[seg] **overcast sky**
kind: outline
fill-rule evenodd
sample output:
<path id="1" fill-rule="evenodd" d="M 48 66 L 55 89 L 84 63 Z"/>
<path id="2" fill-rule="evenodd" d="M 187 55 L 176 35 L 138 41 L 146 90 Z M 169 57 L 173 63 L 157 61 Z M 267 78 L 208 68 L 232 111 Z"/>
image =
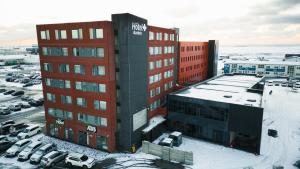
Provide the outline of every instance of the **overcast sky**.
<path id="1" fill-rule="evenodd" d="M 150 25 L 165 27 L 176 27 L 180 28 L 180 39 L 186 41 L 205 41 L 209 39 L 219 39 L 221 45 L 282 44 L 300 44 L 300 0 L 148 0 L 146 1 L 140 0 L 41 0 L 0 0 L 0 46 L 17 45 L 29 45 L 37 43 L 36 40 L 35 24 L 90 21 L 105 20 L 111 20 L 111 13 L 123 13 L 128 12 L 146 19 Z"/>

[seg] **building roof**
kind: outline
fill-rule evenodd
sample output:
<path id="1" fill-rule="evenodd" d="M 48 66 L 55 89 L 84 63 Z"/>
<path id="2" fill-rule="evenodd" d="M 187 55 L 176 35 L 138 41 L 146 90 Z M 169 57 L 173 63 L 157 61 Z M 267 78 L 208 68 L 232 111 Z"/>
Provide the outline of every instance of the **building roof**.
<path id="1" fill-rule="evenodd" d="M 0 55 L 0 60 L 3 61 L 16 60 L 25 59 L 25 56 L 23 55 Z"/>
<path id="2" fill-rule="evenodd" d="M 143 130 L 144 133 L 146 133 L 150 131 L 157 126 L 162 123 L 166 120 L 163 116 L 159 115 L 152 117 L 149 121 L 149 125 L 144 129 Z"/>
<path id="3" fill-rule="evenodd" d="M 227 63 L 228 64 L 256 64 L 271 65 L 289 65 L 300 66 L 300 62 L 286 61 L 273 61 L 275 60 L 270 61 L 266 61 L 252 60 L 246 60 L 248 61 L 240 60 L 228 60 L 230 61 L 226 61 L 225 64 Z"/>
<path id="4" fill-rule="evenodd" d="M 179 91 L 172 94 L 173 95 L 186 97 L 207 100 L 236 104 L 249 106 L 260 107 L 261 103 L 262 94 L 247 92 L 247 89 L 250 88 L 261 80 L 263 78 L 253 76 L 241 75 L 234 75 L 232 76 L 220 76 L 216 78 L 200 83 L 194 85 L 185 89 Z"/>

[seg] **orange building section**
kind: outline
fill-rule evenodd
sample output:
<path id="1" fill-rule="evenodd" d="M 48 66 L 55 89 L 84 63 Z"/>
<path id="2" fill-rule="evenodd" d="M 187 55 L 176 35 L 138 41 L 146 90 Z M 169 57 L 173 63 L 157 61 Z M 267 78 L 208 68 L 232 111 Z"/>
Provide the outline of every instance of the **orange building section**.
<path id="1" fill-rule="evenodd" d="M 178 84 L 182 86 L 193 84 L 204 80 L 207 79 L 208 69 L 208 42 L 184 42 L 179 42 L 178 69 Z"/>

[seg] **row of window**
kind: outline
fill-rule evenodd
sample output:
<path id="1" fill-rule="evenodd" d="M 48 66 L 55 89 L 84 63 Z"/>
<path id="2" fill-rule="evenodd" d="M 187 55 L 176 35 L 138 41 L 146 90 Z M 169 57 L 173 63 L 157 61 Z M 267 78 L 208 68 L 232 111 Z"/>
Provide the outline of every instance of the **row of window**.
<path id="1" fill-rule="evenodd" d="M 198 81 L 196 80 L 202 80 L 198 78 L 204 77 L 205 72 L 204 74 L 204 72 L 199 72 L 201 73 L 197 73 L 187 76 L 186 76 L 182 78 L 180 78 L 180 80 L 182 83 L 187 82 L 196 81 L 194 80 Z"/>
<path id="2" fill-rule="evenodd" d="M 149 84 L 152 84 L 158 82 L 162 79 L 162 73 L 160 73 L 150 76 L 149 77 Z M 168 78 L 173 76 L 174 75 L 173 70 L 169 70 L 165 72 L 164 73 L 164 78 Z"/>
<path id="3" fill-rule="evenodd" d="M 165 54 L 175 53 L 175 47 L 173 46 L 164 46 L 164 52 L 163 49 L 160 45 L 160 47 L 156 46 L 157 47 L 149 47 L 149 55 L 159 55 L 164 53 Z"/>
<path id="4" fill-rule="evenodd" d="M 190 56 L 182 57 L 180 58 L 180 62 L 184 62 L 191 61 L 199 60 L 204 58 L 204 55 L 193 55 L 195 56 Z"/>
<path id="5" fill-rule="evenodd" d="M 89 115 L 81 113 L 78 113 L 78 117 L 77 120 L 83 122 L 87 124 L 99 126 L 106 127 L 107 125 L 107 118 L 103 118 L 103 117 Z M 54 117 L 68 120 L 72 120 L 73 118 L 73 113 L 68 111 L 66 111 L 59 109 L 52 108 L 48 108 L 48 114 Z"/>
<path id="6" fill-rule="evenodd" d="M 78 57 L 97 57 L 101 58 L 104 57 L 104 48 L 72 48 L 73 56 Z M 68 48 L 66 47 L 42 47 L 42 54 L 45 56 L 68 56 Z"/>
<path id="7" fill-rule="evenodd" d="M 158 87 L 154 89 L 151 89 L 149 94 L 151 98 L 155 96 L 160 94 L 161 92 L 161 87 Z"/>
<path id="8" fill-rule="evenodd" d="M 94 92 L 105 93 L 106 91 L 106 86 L 105 84 L 101 84 L 89 82 L 84 82 L 76 81 L 75 84 L 75 89 L 78 90 L 83 91 Z M 46 85 L 50 87 L 53 87 L 65 89 L 71 89 L 70 80 L 66 80 L 56 79 L 46 78 L 45 81 Z"/>
<path id="9" fill-rule="evenodd" d="M 90 39 L 102 39 L 103 37 L 103 29 L 99 28 L 91 28 L 90 27 L 89 32 Z M 55 35 L 55 39 L 58 40 L 63 40 L 68 39 L 67 34 L 67 30 L 63 29 L 59 30 L 57 29 L 55 30 L 54 31 Z M 72 29 L 71 32 L 71 39 L 83 39 L 83 29 Z M 44 40 L 50 40 L 50 31 L 48 30 L 43 30 L 41 31 L 40 32 L 40 38 Z"/>
<path id="10" fill-rule="evenodd" d="M 198 68 L 203 67 L 204 64 L 202 62 L 201 64 L 197 64 L 193 66 L 192 65 L 190 66 L 184 67 L 186 68 L 182 68 L 181 67 L 180 72 L 184 72 L 187 71 L 185 72 L 195 69 L 200 69 Z"/>
<path id="11" fill-rule="evenodd" d="M 105 66 L 92 65 L 92 75 L 95 76 L 104 76 L 105 74 Z M 84 75 L 86 70 L 84 65 L 74 65 L 74 73 L 76 74 L 80 74 Z M 62 73 L 68 73 L 70 72 L 70 68 L 69 64 L 59 64 L 59 72 Z M 51 72 L 53 72 L 53 64 L 51 63 L 43 63 L 43 67 L 44 71 Z"/>
<path id="12" fill-rule="evenodd" d="M 167 78 L 169 78 L 173 76 L 173 70 L 169 70 L 165 72 L 164 71 L 164 76 L 165 80 Z"/>
<path id="13" fill-rule="evenodd" d="M 181 52 L 184 52 L 185 50 L 188 51 L 198 51 L 207 49 L 207 46 L 182 46 L 181 48 Z"/>
<path id="14" fill-rule="evenodd" d="M 156 60 L 158 61 L 153 61 L 149 62 L 149 70 L 154 70 L 156 67 L 157 69 L 162 67 L 162 60 Z M 168 59 L 164 59 L 164 66 L 166 66 L 173 65 L 174 63 L 174 58 L 170 58 Z"/>
<path id="15" fill-rule="evenodd" d="M 149 40 L 162 40 L 164 39 L 164 41 L 175 41 L 175 34 L 170 34 L 166 33 L 162 34 L 162 32 L 155 32 L 149 31 Z M 164 38 L 163 37 L 164 34 Z"/>

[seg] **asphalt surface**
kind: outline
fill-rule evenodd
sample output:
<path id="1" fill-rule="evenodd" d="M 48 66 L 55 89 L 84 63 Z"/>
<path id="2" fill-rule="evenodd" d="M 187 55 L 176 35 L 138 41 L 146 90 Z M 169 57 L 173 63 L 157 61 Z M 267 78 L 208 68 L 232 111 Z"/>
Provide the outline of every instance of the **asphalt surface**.
<path id="1" fill-rule="evenodd" d="M 27 117 L 44 111 L 44 107 L 42 106 L 38 107 L 34 108 L 36 109 L 20 112 L 14 112 L 8 115 L 0 115 L 0 122 L 3 122 L 9 120 L 14 120 L 16 122 L 26 119 Z"/>

